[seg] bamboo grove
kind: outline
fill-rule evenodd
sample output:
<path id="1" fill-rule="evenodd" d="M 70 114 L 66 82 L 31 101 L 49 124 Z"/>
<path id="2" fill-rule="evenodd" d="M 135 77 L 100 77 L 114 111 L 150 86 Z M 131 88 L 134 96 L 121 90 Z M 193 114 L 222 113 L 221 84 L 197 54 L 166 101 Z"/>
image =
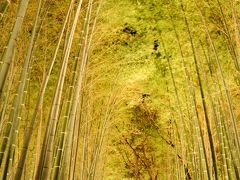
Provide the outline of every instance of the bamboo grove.
<path id="1" fill-rule="evenodd" d="M 240 118 L 240 64 L 240 2 L 236 0 L 160 0 L 118 0 L 2 0 L 0 4 L 0 117 L 0 179 L 90 179 L 161 179 L 206 179 L 225 180 L 240 179 L 240 138 L 239 134 Z"/>

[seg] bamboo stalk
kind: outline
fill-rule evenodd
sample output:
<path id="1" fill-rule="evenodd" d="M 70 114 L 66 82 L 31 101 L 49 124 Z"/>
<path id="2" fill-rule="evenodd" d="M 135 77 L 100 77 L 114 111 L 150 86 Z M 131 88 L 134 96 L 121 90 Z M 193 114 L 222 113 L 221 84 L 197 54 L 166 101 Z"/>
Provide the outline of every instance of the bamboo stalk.
<path id="1" fill-rule="evenodd" d="M 191 102 L 192 110 L 194 114 L 194 136 L 196 140 L 197 138 L 197 143 L 198 144 L 194 145 L 194 149 L 197 145 L 199 153 L 198 153 L 200 158 L 199 162 L 199 166 L 202 171 L 200 171 L 200 175 L 203 179 L 202 175 L 203 177 L 202 173 L 204 174 L 206 173 L 207 174 L 207 178 L 210 179 L 210 174 L 207 162 L 206 151 L 205 145 L 203 139 L 203 135 L 201 129 L 199 118 L 199 115 L 197 110 L 196 99 L 196 95 L 193 89 L 192 84 L 190 80 L 190 76 L 188 71 L 186 65 L 181 44 L 180 43 L 179 36 L 174 25 L 172 22 L 176 38 L 177 39 L 180 52 L 181 56 L 181 59 L 184 70 L 187 83 L 189 92 L 190 92 Z M 194 175 L 196 179 L 197 177 L 197 165 L 196 158 L 195 156 L 198 154 L 196 153 L 192 155 L 194 155 L 193 163 L 195 168 L 195 173 Z M 181 3 L 181 7 L 184 15 L 184 20 L 186 26 L 187 22 L 187 21 L 184 9 L 183 10 L 183 6 Z M 205 168 L 201 167 L 203 166 L 202 162 L 203 160 Z M 196 152 L 198 151 L 196 150 L 193 151 Z"/>
<path id="2" fill-rule="evenodd" d="M 43 164 L 39 164 L 39 168 L 42 168 L 42 170 L 39 169 L 39 173 L 38 171 L 35 178 L 48 179 L 50 175 L 49 170 L 51 167 L 53 157 L 54 137 L 55 132 L 56 128 L 57 118 L 59 111 L 59 107 L 61 99 L 63 86 L 64 84 L 66 73 L 67 65 L 70 54 L 70 52 L 74 35 L 75 32 L 78 19 L 82 5 L 82 0 L 80 0 L 77 9 L 75 13 L 74 20 L 72 25 L 67 43 L 66 51 L 64 55 L 63 63 L 61 71 L 59 75 L 59 79 L 56 90 L 53 102 L 53 107 L 52 107 L 49 121 L 51 123 L 49 127 L 51 128 L 49 133 L 46 137 L 48 138 L 48 144 L 47 142 L 47 146 L 43 147 L 46 148 L 46 152 L 43 158 L 44 158 L 44 167 Z"/>
<path id="3" fill-rule="evenodd" d="M 176 133 L 180 141 L 180 145 L 182 161 L 183 165 L 182 167 L 182 171 L 185 172 L 185 168 L 189 167 L 188 166 L 185 161 L 186 158 L 185 155 L 183 148 L 186 147 L 187 140 L 186 131 L 186 124 L 183 117 L 182 113 L 182 109 L 179 94 L 177 88 L 175 79 L 173 74 L 173 70 L 170 61 L 169 56 L 166 49 L 164 41 L 161 34 L 160 35 L 160 39 L 162 43 L 163 48 L 167 61 L 171 77 L 172 83 L 173 84 L 176 101 L 177 106 L 178 110 L 178 114 L 180 118 L 181 121 L 180 126 L 178 125 L 176 121 L 174 121 L 175 126 L 177 131 L 180 131 L 180 133 L 178 132 Z M 185 174 L 185 177 L 188 177 L 190 180 L 191 178 L 189 174 Z M 178 171 L 181 171 L 179 167 Z M 177 160 L 178 162 L 178 157 Z"/>
<path id="4" fill-rule="evenodd" d="M 15 47 L 15 42 L 17 38 L 23 22 L 24 16 L 25 16 L 28 5 L 29 0 L 21 0 L 15 23 L 9 38 L 8 44 L 3 56 L 3 63 L 1 67 L 0 74 L 0 100 L 2 95 L 6 79 L 9 72 L 9 68 L 11 63 L 12 63 L 12 58 Z"/>
<path id="5" fill-rule="evenodd" d="M 82 60 L 78 75 L 77 77 L 75 89 L 73 102 L 69 120 L 68 131 L 67 130 L 66 144 L 63 159 L 63 167 L 65 167 L 68 169 L 66 170 L 61 170 L 60 177 L 60 179 L 65 179 L 68 177 L 69 173 L 68 168 L 69 170 L 69 163 L 70 165 L 69 157 L 68 155 L 70 154 L 71 148 L 74 124 L 75 124 L 75 120 L 78 104 L 79 98 L 81 91 L 83 78 L 85 70 L 86 63 L 88 58 L 87 56 L 88 50 L 88 34 L 90 22 L 92 3 L 92 1 L 90 0 L 88 6 L 90 8 L 89 10 L 88 21 L 86 29 L 86 33 L 83 47 L 84 49 L 83 48 Z"/>
<path id="6" fill-rule="evenodd" d="M 207 91 L 211 106 L 211 110 L 213 115 L 214 122 L 217 129 L 218 139 L 219 140 L 222 151 L 222 155 L 223 161 L 224 173 L 225 175 L 224 178 L 229 180 L 230 176 L 228 169 L 227 160 L 225 149 L 225 145 L 223 140 L 223 136 L 222 125 L 221 120 L 218 118 L 217 113 L 215 109 L 215 104 L 214 106 L 213 98 L 210 91 L 209 83 L 207 79 L 207 77 L 206 70 L 205 70 L 202 58 L 200 58 L 201 62 L 201 67 L 203 71 L 204 78 L 205 84 L 206 82 L 206 87 Z M 203 47 L 202 43 L 200 42 L 206 61 L 208 61 L 207 58 L 206 54 Z"/>
<path id="7" fill-rule="evenodd" d="M 6 12 L 8 8 L 11 3 L 11 1 L 9 0 L 4 0 L 6 1 L 2 1 L 0 4 L 0 23 L 2 21 L 3 17 Z"/>
<path id="8" fill-rule="evenodd" d="M 33 132 L 33 129 L 38 111 L 41 103 L 42 103 L 43 96 L 45 92 L 50 76 L 51 73 L 53 68 L 60 45 L 63 35 L 71 10 L 72 5 L 74 2 L 74 0 L 73 0 L 69 3 L 69 7 L 67 11 L 65 19 L 57 44 L 53 57 L 50 63 L 48 71 L 45 78 L 42 83 L 41 86 L 39 94 L 37 100 L 32 117 L 30 122 L 30 126 L 24 138 L 23 149 L 22 148 L 20 159 L 18 163 L 18 167 L 17 171 L 15 175 L 15 179 L 17 180 L 18 178 L 22 176 L 22 174 L 26 158 L 28 147 L 30 142 L 31 136 Z"/>
<path id="9" fill-rule="evenodd" d="M 59 138 L 59 147 L 56 155 L 56 159 L 54 169 L 53 176 L 55 180 L 58 177 L 60 168 L 63 151 L 66 135 L 67 127 L 69 119 L 71 107 L 72 107 L 72 103 L 74 88 L 74 84 L 76 80 L 77 70 L 79 62 L 80 56 L 84 38 L 85 31 L 87 23 L 87 18 L 86 18 L 88 13 L 86 11 L 85 16 L 81 33 L 78 44 L 77 51 L 75 56 L 74 63 L 72 70 L 72 77 L 70 82 L 69 91 L 67 97 L 66 106 L 66 110 L 64 116 L 63 124 L 60 137 Z"/>
<path id="10" fill-rule="evenodd" d="M 9 171 L 7 167 L 4 166 L 8 164 L 8 163 L 12 164 L 14 151 L 15 151 L 16 141 L 16 137 L 21 119 L 20 113 L 22 108 L 22 100 L 24 95 L 24 91 L 25 85 L 27 78 L 27 73 L 30 61 L 31 61 L 32 54 L 34 46 L 35 39 L 38 32 L 37 33 L 38 23 L 42 2 L 41 4 L 41 0 L 40 0 L 38 6 L 38 8 L 36 12 L 36 16 L 33 28 L 33 33 L 30 42 L 28 50 L 23 66 L 19 82 L 19 87 L 18 85 L 17 91 L 14 98 L 13 103 L 9 117 L 8 121 L 11 123 L 11 127 L 7 128 L 4 136 L 8 137 L 7 141 L 6 142 L 1 144 L 1 151 L 4 152 L 5 158 L 5 160 L 3 160 L 3 166 L 4 172 L 3 170 L 2 175 L 7 174 L 11 174 L 7 171 Z M 2 160 L 1 163 L 2 165 Z"/>
<path id="11" fill-rule="evenodd" d="M 225 93 L 227 98 L 229 113 L 230 113 L 231 121 L 233 125 L 233 130 L 236 144 L 237 148 L 238 160 L 240 160 L 240 149 L 239 132 L 238 134 L 236 119 L 235 114 L 233 110 L 232 100 L 231 99 L 228 88 L 223 72 L 222 66 L 221 66 L 217 51 L 214 43 L 209 32 L 209 30 L 206 22 L 204 16 L 203 16 L 201 11 L 199 7 L 196 2 L 196 5 L 198 9 L 202 19 L 203 23 L 204 23 L 205 31 L 207 35 L 212 49 L 217 63 L 223 85 Z"/>

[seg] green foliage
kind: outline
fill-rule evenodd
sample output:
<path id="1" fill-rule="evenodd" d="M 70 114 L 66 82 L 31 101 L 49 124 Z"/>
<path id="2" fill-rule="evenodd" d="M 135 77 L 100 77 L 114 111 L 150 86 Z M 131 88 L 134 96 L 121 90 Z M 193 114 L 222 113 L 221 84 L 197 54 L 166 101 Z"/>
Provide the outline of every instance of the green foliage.
<path id="1" fill-rule="evenodd" d="M 74 35 L 70 36 L 69 32 L 74 29 L 73 21 L 77 3 L 75 3 L 66 27 L 63 32 L 63 39 L 59 45 L 59 49 L 48 80 L 42 103 L 36 105 L 42 83 L 46 77 L 55 50 L 70 1 L 59 0 L 59 1 L 44 1 L 40 16 L 42 20 L 41 28 L 34 43 L 31 61 L 27 68 L 25 88 L 20 94 L 25 97 L 15 106 L 23 108 L 19 115 L 20 123 L 17 131 L 15 154 L 12 162 L 3 153 L 5 173 L 8 168 L 7 162 L 12 163 L 11 176 L 15 173 L 23 145 L 23 139 L 29 128 L 29 123 L 34 115 L 34 123 L 31 127 L 33 131 L 27 146 L 28 150 L 24 173 L 26 179 L 34 177 L 37 169 L 44 168 L 39 161 L 41 148 L 43 164 L 49 165 L 46 175 L 49 179 L 65 174 L 61 166 L 61 160 L 64 155 L 71 178 L 82 179 L 198 179 L 216 178 L 216 172 L 223 179 L 238 179 L 240 152 L 237 145 L 239 141 L 238 133 L 239 123 L 239 77 L 238 60 L 240 56 L 239 29 L 239 1 L 232 0 L 227 3 L 222 0 L 205 1 L 133 0 L 104 0 L 99 16 L 95 15 L 100 1 L 96 1 L 84 0 L 82 5 Z M 3 34 L 0 38 L 1 70 L 7 69 L 7 73 L 3 72 L 1 77 L 6 83 L 0 99 L 0 145 L 4 147 L 4 137 L 12 122 L 16 128 L 15 118 L 8 118 L 15 110 L 12 106 L 22 68 L 30 40 L 33 34 L 33 23 L 38 1 L 29 1 L 26 14 L 22 26 L 18 28 L 8 47 L 14 47 L 14 51 L 4 50 L 14 25 L 20 1 L 2 1 L 0 5 L 0 29 Z M 211 168 L 214 154 L 217 158 L 217 172 Z M 88 25 L 84 24 L 90 7 L 92 8 Z M 95 16 L 99 18 L 91 40 Z M 63 61 L 67 62 L 66 73 L 61 70 Z M 64 154 L 63 149 L 71 154 L 71 163 L 68 154 Z M 211 137 L 207 134 L 207 128 L 212 132 Z M 4 52 L 8 52 L 7 61 L 4 56 Z M 67 47 L 71 47 L 67 56 Z M 210 147 L 210 138 L 214 141 Z M 0 165 L 0 174 L 4 171 Z M 43 154 L 48 151 L 48 157 Z M 66 149 L 66 140 L 69 145 Z M 58 82 L 64 83 L 58 86 Z M 49 167 L 55 167 L 54 171 Z M 40 109 L 34 110 L 36 106 Z M 40 164 L 38 168 L 35 164 Z"/>

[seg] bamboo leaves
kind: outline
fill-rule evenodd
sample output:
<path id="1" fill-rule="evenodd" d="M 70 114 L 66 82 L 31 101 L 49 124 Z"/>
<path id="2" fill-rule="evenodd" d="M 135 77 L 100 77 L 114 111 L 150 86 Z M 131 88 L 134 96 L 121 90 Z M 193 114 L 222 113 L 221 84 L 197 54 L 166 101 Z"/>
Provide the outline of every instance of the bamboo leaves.
<path id="1" fill-rule="evenodd" d="M 239 179 L 240 167 L 239 112 L 239 81 L 237 80 L 239 72 L 239 2 L 232 0 L 227 3 L 219 0 L 207 1 L 203 0 L 197 1 L 182 0 L 178 2 L 172 1 L 134 1 L 94 0 L 45 1 L 41 0 L 35 1 L 22 0 L 18 1 L 4 1 L 0 3 L 1 30 L 9 29 L 13 26 L 11 32 L 3 32 L 4 36 L 9 33 L 9 39 L 0 36 L 0 41 L 7 41 L 7 46 L 2 53 L 0 77 L 0 179 L 90 179 L 170 179 Z M 11 19 L 17 6 L 15 22 Z"/>

